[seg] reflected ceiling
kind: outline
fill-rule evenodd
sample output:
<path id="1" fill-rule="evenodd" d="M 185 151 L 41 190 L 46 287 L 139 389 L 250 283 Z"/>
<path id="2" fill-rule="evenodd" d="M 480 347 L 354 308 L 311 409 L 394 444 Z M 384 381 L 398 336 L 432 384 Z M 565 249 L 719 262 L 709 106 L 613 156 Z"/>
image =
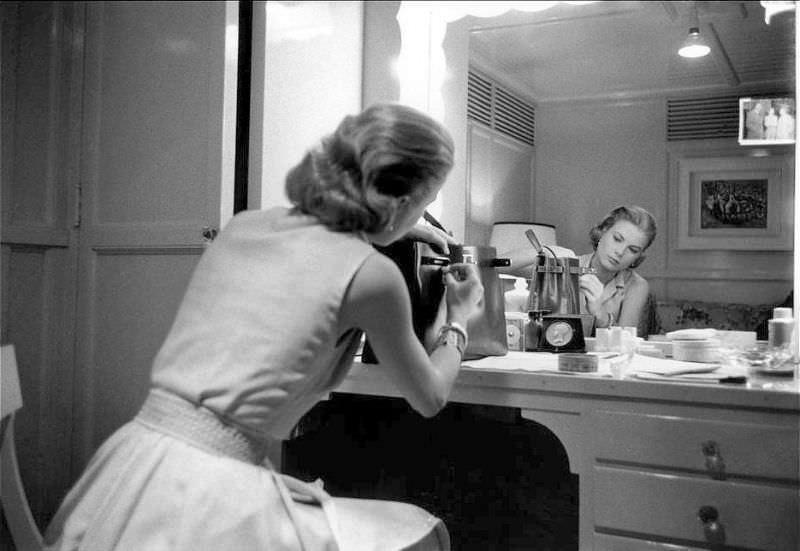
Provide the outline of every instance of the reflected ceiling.
<path id="1" fill-rule="evenodd" d="M 794 11 L 773 16 L 769 25 L 764 22 L 764 11 L 759 2 L 646 2 L 599 2 L 585 6 L 559 5 L 544 12 L 532 13 L 511 12 L 495 19 L 478 19 L 470 41 L 471 57 L 478 67 L 508 78 L 536 102 L 612 97 L 631 97 L 668 93 L 746 92 L 751 89 L 768 87 L 778 91 L 794 92 Z M 713 53 L 703 58 L 685 59 L 676 54 L 690 27 L 698 24 Z"/>

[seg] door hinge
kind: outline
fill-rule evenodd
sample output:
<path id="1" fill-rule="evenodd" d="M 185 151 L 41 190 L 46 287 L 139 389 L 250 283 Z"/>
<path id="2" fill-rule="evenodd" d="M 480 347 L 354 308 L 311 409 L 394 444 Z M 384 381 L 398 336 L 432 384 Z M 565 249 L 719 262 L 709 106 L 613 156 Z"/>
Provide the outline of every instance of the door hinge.
<path id="1" fill-rule="evenodd" d="M 79 228 L 81 224 L 82 200 L 82 186 L 80 181 L 73 186 L 74 191 L 73 214 L 73 228 Z"/>

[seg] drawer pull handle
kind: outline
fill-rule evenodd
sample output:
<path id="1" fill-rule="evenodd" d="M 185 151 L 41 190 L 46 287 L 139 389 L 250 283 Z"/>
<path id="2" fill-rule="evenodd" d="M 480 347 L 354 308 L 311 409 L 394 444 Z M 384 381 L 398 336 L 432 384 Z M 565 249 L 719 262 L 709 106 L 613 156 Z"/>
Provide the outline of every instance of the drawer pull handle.
<path id="1" fill-rule="evenodd" d="M 726 479 L 725 468 L 725 463 L 722 457 L 719 445 L 713 441 L 707 441 L 702 444 L 702 450 L 705 457 L 706 468 L 713 479 L 722 480 Z"/>
<path id="2" fill-rule="evenodd" d="M 706 542 L 717 544 L 725 544 L 725 529 L 721 522 L 719 522 L 719 513 L 715 507 L 706 505 L 707 506 L 701 506 L 698 512 L 698 518 L 703 526 Z"/>

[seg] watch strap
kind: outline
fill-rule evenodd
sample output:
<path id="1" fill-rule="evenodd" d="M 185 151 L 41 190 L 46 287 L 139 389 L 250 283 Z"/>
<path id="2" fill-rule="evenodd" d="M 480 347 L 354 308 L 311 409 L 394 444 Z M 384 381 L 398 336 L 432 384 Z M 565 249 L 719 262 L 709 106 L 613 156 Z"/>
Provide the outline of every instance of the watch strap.
<path id="1" fill-rule="evenodd" d="M 454 346 L 463 358 L 468 343 L 467 332 L 460 324 L 454 323 L 447 323 L 441 326 L 434 348 L 447 345 Z"/>

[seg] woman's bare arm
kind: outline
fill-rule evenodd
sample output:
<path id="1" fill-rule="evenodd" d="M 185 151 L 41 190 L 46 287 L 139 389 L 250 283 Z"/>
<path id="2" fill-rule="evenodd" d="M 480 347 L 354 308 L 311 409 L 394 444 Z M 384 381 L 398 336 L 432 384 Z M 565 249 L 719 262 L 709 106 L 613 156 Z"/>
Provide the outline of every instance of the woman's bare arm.
<path id="1" fill-rule="evenodd" d="M 368 258 L 355 275 L 343 305 L 342 316 L 343 328 L 358 327 L 364 330 L 381 368 L 385 370 L 394 384 L 415 410 L 427 417 L 434 415 L 446 404 L 461 364 L 461 355 L 455 346 L 441 346 L 434 349 L 429 356 L 413 331 L 410 300 L 406 285 L 399 270 L 391 260 L 382 255 L 373 255 Z M 455 304 L 447 308 L 446 321 L 450 323 L 456 322 L 466 328 L 467 320 L 474 306 L 464 299 L 465 305 Z"/>
<path id="2" fill-rule="evenodd" d="M 625 327 L 629 326 L 638 327 L 645 314 L 645 308 L 647 303 L 649 292 L 649 285 L 647 281 L 635 273 L 626 287 L 625 294 L 621 309 L 619 320 L 617 320 L 617 325 Z"/>

